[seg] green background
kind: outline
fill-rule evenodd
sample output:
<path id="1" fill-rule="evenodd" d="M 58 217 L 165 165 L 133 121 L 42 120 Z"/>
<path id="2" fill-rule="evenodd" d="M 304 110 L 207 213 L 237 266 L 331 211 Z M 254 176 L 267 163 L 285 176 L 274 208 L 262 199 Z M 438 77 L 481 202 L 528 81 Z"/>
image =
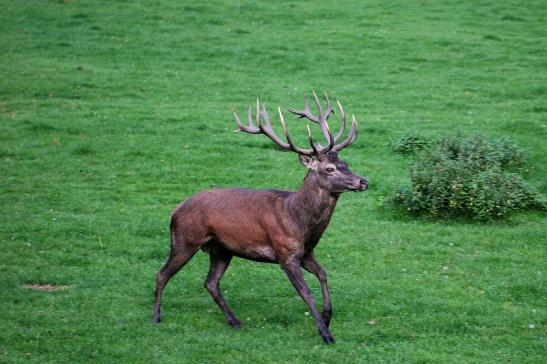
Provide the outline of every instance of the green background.
<path id="1" fill-rule="evenodd" d="M 492 224 L 415 219 L 393 209 L 390 202 L 396 187 L 407 182 L 410 159 L 392 153 L 389 143 L 409 132 L 426 136 L 481 133 L 490 137 L 510 136 L 529 153 L 525 179 L 545 195 L 546 179 L 547 7 L 543 1 L 207 1 L 0 1 L 0 330 L 0 362 L 35 362 L 288 363 L 322 362 L 343 363 L 500 363 L 542 363 L 545 358 L 546 291 L 545 286 L 545 215 L 525 212 Z M 239 331 L 232 330 L 202 285 L 208 269 L 208 257 L 200 252 L 167 286 L 163 302 L 163 324 L 150 323 L 156 273 L 169 255 L 169 213 L 181 201 L 200 190 L 218 187 L 297 189 L 305 173 L 294 154 L 279 152 L 267 138 L 234 133 L 233 111 L 243 112 L 259 97 L 270 107 L 301 108 L 305 92 L 328 90 L 360 121 L 360 138 L 341 155 L 355 172 L 370 179 L 370 191 L 342 196 L 330 226 L 315 253 L 329 274 L 334 310 L 331 328 L 337 344 L 324 345 L 306 308 L 279 267 L 235 259 L 222 282 L 223 293 L 244 327 Z M 305 143 L 305 123 L 285 115 L 298 142 Z M 24 287 L 30 284 L 68 285 L 67 289 L 48 293 Z M 319 288 L 313 276 L 305 275 L 320 305 Z"/>

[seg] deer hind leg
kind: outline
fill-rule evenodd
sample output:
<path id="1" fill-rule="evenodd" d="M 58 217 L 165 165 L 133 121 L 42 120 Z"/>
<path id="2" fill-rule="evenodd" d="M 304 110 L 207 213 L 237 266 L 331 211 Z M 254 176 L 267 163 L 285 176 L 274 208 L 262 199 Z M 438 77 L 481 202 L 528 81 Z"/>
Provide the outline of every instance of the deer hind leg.
<path id="1" fill-rule="evenodd" d="M 199 248 L 200 244 L 191 244 L 185 241 L 179 234 L 172 232 L 172 239 L 170 257 L 166 263 L 157 274 L 155 296 L 155 302 L 153 310 L 153 321 L 160 324 L 160 310 L 162 294 L 165 287 L 171 278 L 192 258 Z"/>
<path id="2" fill-rule="evenodd" d="M 210 258 L 210 269 L 205 282 L 204 285 L 225 316 L 231 326 L 238 329 L 240 328 L 240 321 L 235 316 L 225 301 L 219 289 L 219 283 L 222 277 L 229 265 L 233 256 L 232 254 L 218 246 L 213 246 L 209 252 Z"/>

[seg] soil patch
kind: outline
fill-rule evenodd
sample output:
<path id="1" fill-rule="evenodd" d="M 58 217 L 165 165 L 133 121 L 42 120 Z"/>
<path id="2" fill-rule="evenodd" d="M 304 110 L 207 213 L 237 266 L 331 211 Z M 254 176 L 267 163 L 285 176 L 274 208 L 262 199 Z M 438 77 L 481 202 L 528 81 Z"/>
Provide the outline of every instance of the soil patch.
<path id="1" fill-rule="evenodd" d="M 42 291 L 47 292 L 51 292 L 70 289 L 74 286 L 70 285 L 61 285 L 41 284 L 25 284 L 24 287 L 30 289 Z"/>

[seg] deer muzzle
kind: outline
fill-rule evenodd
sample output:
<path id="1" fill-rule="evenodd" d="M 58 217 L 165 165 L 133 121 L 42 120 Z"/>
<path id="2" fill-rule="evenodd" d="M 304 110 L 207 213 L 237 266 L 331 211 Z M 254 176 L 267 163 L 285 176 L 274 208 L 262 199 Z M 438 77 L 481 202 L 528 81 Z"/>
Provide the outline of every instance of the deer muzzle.
<path id="1" fill-rule="evenodd" d="M 349 190 L 355 192 L 360 192 L 364 191 L 368 189 L 368 183 L 367 179 L 364 178 L 354 174 L 348 184 Z"/>
<path id="2" fill-rule="evenodd" d="M 368 181 L 365 179 L 361 178 L 359 181 L 359 186 L 358 191 L 364 191 L 368 189 Z"/>

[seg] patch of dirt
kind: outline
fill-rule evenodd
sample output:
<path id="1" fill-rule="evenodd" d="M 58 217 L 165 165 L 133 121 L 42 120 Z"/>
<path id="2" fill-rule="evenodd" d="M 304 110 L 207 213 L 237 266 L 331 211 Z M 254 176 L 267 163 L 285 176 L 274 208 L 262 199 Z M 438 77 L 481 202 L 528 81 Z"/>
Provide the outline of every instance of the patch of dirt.
<path id="1" fill-rule="evenodd" d="M 29 289 L 37 290 L 45 292 L 51 292 L 69 289 L 73 287 L 73 285 L 61 285 L 41 284 L 26 284 L 22 286 Z"/>

